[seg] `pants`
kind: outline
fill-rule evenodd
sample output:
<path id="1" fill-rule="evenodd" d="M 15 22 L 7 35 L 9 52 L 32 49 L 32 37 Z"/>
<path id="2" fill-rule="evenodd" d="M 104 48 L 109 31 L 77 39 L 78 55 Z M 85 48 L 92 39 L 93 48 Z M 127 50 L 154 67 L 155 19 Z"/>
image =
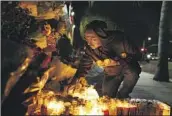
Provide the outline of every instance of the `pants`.
<path id="1" fill-rule="evenodd" d="M 121 73 L 118 75 L 112 76 L 108 76 L 106 73 L 105 75 L 102 86 L 102 89 L 103 95 L 106 95 L 113 98 L 128 98 L 130 93 L 131 93 L 139 78 L 139 74 L 141 73 L 136 70 L 134 70 L 127 65 L 123 67 Z M 120 84 L 121 86 L 121 84 L 123 80 L 123 85 L 121 89 L 118 91 Z"/>

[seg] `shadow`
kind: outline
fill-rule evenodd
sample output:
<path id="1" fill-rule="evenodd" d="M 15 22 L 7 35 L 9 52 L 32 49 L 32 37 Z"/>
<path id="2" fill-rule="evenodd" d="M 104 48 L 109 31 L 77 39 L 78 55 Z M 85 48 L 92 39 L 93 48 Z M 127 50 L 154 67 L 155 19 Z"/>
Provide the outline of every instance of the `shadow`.
<path id="1" fill-rule="evenodd" d="M 42 54 L 39 56 L 29 65 L 28 69 L 22 76 L 15 86 L 14 86 L 6 100 L 1 104 L 2 108 L 1 106 L 2 115 L 5 116 L 24 116 L 27 110 L 27 106 L 26 108 L 22 103 L 24 101 L 28 98 L 37 93 L 35 92 L 36 93 L 23 94 L 24 90 L 30 86 L 33 82 L 37 82 L 36 76 L 37 77 L 40 73 L 40 64 L 44 58 L 45 56 L 45 54 Z"/>

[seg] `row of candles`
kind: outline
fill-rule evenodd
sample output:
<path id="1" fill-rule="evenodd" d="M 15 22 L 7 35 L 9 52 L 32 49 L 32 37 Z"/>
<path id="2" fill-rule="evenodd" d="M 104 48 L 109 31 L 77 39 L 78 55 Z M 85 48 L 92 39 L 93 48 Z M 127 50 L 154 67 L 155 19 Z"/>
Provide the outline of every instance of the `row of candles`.
<path id="1" fill-rule="evenodd" d="M 36 101 L 29 107 L 28 108 L 28 114 L 36 115 L 63 115 L 61 114 L 68 115 L 102 115 L 106 116 L 110 115 L 121 116 L 156 116 L 154 115 L 161 116 L 166 116 L 170 115 L 170 107 L 167 105 L 161 102 L 156 100 L 136 99 L 130 99 L 122 100 L 109 98 L 104 96 L 99 98 L 99 97 L 95 99 L 91 98 L 89 99 L 85 99 L 86 96 L 83 94 L 85 97 L 74 99 L 75 98 L 70 98 L 66 101 L 60 98 L 50 91 L 48 94 L 43 93 L 37 96 L 34 101 Z"/>
<path id="2" fill-rule="evenodd" d="M 114 109 L 106 109 L 102 110 L 103 115 L 106 116 L 112 115 L 119 116 L 146 116 L 144 115 L 149 116 L 169 116 L 170 114 L 170 109 L 164 109 L 160 107 L 154 107 L 156 106 L 152 107 L 146 106 L 146 104 L 143 105 L 145 106 L 140 107 L 142 106 L 133 106 L 129 107 L 131 106 L 128 107 L 118 106 Z M 40 112 L 36 112 L 36 114 L 43 115 L 48 115 L 48 110 L 50 110 L 46 107 L 48 106 L 42 105 L 41 104 Z M 74 114 L 70 114 L 70 112 L 68 111 L 64 111 L 63 114 L 68 115 L 76 115 Z M 140 105 L 143 103 L 138 104 Z"/>

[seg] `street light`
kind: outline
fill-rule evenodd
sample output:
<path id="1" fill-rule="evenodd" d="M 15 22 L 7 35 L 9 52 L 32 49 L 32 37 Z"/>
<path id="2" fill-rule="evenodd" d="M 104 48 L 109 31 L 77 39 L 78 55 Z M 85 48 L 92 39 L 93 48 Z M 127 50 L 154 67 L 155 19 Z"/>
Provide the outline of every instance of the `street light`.
<path id="1" fill-rule="evenodd" d="M 74 25 L 72 26 L 73 30 L 76 26 Z"/>
<path id="2" fill-rule="evenodd" d="M 148 37 L 148 41 L 152 40 L 151 39 L 151 37 Z"/>
<path id="3" fill-rule="evenodd" d="M 143 48 L 145 48 L 145 46 L 146 40 L 143 40 Z M 151 41 L 152 38 L 150 37 L 148 37 L 148 41 Z"/>
<path id="4" fill-rule="evenodd" d="M 74 16 L 75 14 L 76 13 L 72 11 L 71 14 L 71 16 Z"/>

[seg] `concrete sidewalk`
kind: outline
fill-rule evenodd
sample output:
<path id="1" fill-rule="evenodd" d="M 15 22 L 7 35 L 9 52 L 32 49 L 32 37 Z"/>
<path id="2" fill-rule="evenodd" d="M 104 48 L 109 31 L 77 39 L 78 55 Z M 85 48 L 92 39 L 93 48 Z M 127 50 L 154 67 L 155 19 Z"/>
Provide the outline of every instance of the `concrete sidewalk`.
<path id="1" fill-rule="evenodd" d="M 140 62 L 141 68 L 142 66 L 142 71 L 145 72 L 152 74 L 155 74 L 157 67 L 157 65 L 158 61 L 150 61 L 149 63 L 145 62 Z M 168 67 L 170 79 L 172 79 L 172 62 L 168 62 Z"/>
<path id="2" fill-rule="evenodd" d="M 140 76 L 140 78 L 133 91 L 130 95 L 131 95 L 131 97 L 135 98 L 150 99 L 154 99 L 159 100 L 168 104 L 172 106 L 172 81 L 171 83 L 163 82 L 158 82 L 153 80 L 153 76 L 155 75 L 147 73 L 146 72 L 142 72 Z"/>
<path id="3" fill-rule="evenodd" d="M 171 83 L 163 82 L 158 82 L 153 80 L 153 76 L 155 75 L 149 73 L 143 72 L 140 75 L 140 77 L 133 91 L 130 95 L 132 98 L 150 99 L 155 99 L 166 103 L 172 106 L 172 81 Z M 95 68 L 94 70 L 90 76 L 90 77 L 87 78 L 87 80 L 90 84 L 97 83 L 101 84 L 102 83 L 102 79 L 104 77 L 100 74 L 96 76 L 92 75 L 95 74 L 96 74 Z M 121 85 L 122 87 L 122 84 Z"/>
<path id="4" fill-rule="evenodd" d="M 160 100 L 158 101 L 164 102 L 172 106 L 172 81 L 171 83 L 163 82 L 158 82 L 153 80 L 153 76 L 155 75 L 149 73 L 143 72 L 142 72 L 138 81 L 138 82 L 134 88 L 133 92 L 130 94 L 132 98 L 151 99 L 149 100 L 153 99 Z M 102 84 L 103 74 L 101 73 L 101 69 L 99 72 L 99 70 L 95 68 L 90 74 L 90 77 L 87 77 L 87 80 L 89 84 L 94 84 L 96 83 L 100 85 L 100 89 Z M 56 81 L 54 85 L 57 86 L 57 82 Z M 60 88 L 58 87 L 53 87 L 55 88 Z M 51 84 L 50 84 L 51 86 L 53 85 Z M 56 90 L 58 89 L 54 89 Z"/>

